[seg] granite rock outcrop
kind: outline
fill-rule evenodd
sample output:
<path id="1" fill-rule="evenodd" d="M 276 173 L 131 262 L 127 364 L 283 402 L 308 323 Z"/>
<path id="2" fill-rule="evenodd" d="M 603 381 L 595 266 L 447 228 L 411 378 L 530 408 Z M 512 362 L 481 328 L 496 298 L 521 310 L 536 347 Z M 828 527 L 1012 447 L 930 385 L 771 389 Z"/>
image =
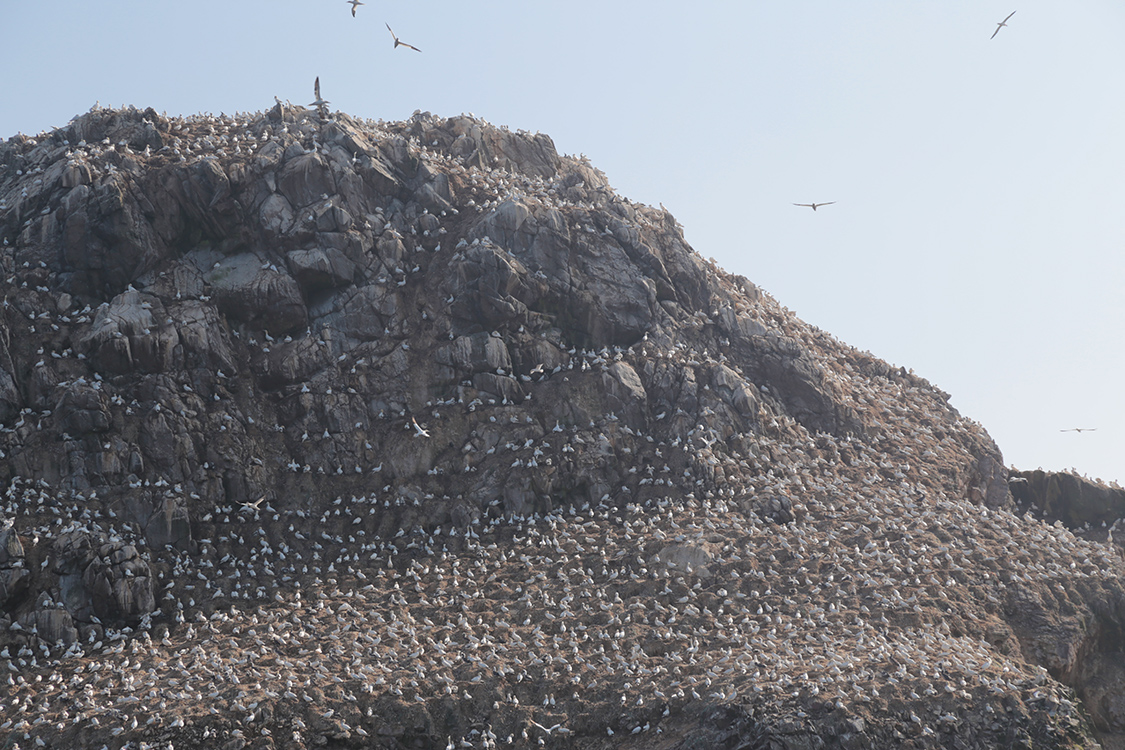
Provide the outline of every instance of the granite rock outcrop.
<path id="1" fill-rule="evenodd" d="M 1125 735 L 1119 692 L 1125 601 L 1116 554 L 1054 521 L 1096 520 L 1090 511 L 1063 517 L 1049 501 L 1027 514 L 994 441 L 929 382 L 800 321 L 764 291 L 695 254 L 670 213 L 623 199 L 587 160 L 557 154 L 549 137 L 419 112 L 405 122 L 375 122 L 278 105 L 267 113 L 170 119 L 151 110 L 93 110 L 54 132 L 0 142 L 0 443 L 5 529 L 0 535 L 0 639 L 14 675 L 5 710 L 14 739 L 59 747 L 173 743 L 178 747 L 700 746 L 761 747 L 1096 747 Z"/>

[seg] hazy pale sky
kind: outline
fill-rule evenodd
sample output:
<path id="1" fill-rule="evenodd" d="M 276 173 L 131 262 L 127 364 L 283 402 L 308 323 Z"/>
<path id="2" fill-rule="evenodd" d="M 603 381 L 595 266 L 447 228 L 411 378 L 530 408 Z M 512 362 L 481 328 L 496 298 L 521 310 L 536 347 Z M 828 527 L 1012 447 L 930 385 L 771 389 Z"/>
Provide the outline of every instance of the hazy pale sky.
<path id="1" fill-rule="evenodd" d="M 896 365 L 905 365 L 951 394 L 954 406 L 989 429 L 1009 463 L 1021 468 L 1074 469 L 1091 476 L 1125 481 L 1125 5 L 1119 0 L 836 1 L 687 3 L 630 0 L 366 2 L 352 18 L 347 0 L 195 0 L 190 3 L 57 1 L 0 4 L 0 26 L 6 30 L 1 66 L 0 137 L 61 126 L 93 105 L 150 107 L 173 114 L 264 110 L 279 98 L 310 103 L 316 75 L 332 108 L 363 117 L 398 120 L 420 109 L 447 116 L 469 111 L 496 124 L 551 134 L 560 152 L 588 155 L 623 196 L 672 210 L 696 251 L 758 284 L 805 320 Z M 385 24 L 422 53 L 394 46 Z M 837 201 L 813 213 L 792 203 Z M 1018 11 L 992 40 L 997 22 Z M 1060 432 L 1071 427 L 1098 428 L 1090 433 Z"/>

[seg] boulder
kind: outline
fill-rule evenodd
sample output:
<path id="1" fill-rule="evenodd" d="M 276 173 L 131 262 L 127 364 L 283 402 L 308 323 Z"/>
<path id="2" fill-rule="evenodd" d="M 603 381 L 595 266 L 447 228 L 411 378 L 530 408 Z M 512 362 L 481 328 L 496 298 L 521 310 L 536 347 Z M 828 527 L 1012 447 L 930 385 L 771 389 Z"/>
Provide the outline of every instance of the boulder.
<path id="1" fill-rule="evenodd" d="M 149 566 L 139 555 L 135 547 L 120 540 L 107 540 L 104 536 L 76 530 L 60 537 L 54 543 L 52 548 L 64 607 L 73 619 L 89 623 L 93 615 L 108 623 L 136 623 L 144 616 L 153 612 L 156 607 Z"/>
<path id="2" fill-rule="evenodd" d="M 24 548 L 18 535 L 13 526 L 8 526 L 0 532 L 0 566 L 9 566 L 18 561 L 23 559 L 25 555 Z"/>
<path id="3" fill-rule="evenodd" d="M 476 334 L 458 337 L 452 342 L 439 348 L 435 353 L 435 358 L 438 362 L 455 368 L 466 373 L 472 373 L 504 369 L 510 371 L 512 367 L 510 355 L 503 339 L 481 332 Z"/>
<path id="4" fill-rule="evenodd" d="M 297 250 L 291 251 L 287 256 L 289 271 L 307 294 L 329 288 L 349 285 L 352 281 L 355 271 L 355 265 L 342 253 L 333 247 Z"/>
<path id="5" fill-rule="evenodd" d="M 45 643 L 53 645 L 72 646 L 78 639 L 78 632 L 70 615 L 65 609 L 55 608 L 37 610 L 29 613 L 20 619 L 21 624 L 25 630 L 29 631 Z"/>
<path id="6" fill-rule="evenodd" d="M 30 571 L 25 568 L 25 553 L 23 545 L 13 526 L 8 526 L 0 532 L 0 607 L 5 607 L 10 602 L 18 600 L 28 591 L 31 581 Z"/>
<path id="7" fill-rule="evenodd" d="M 303 211 L 312 204 L 325 200 L 337 191 L 331 168 L 325 158 L 320 153 L 308 153 L 288 160 L 282 168 L 277 180 L 278 190 L 296 210 Z"/>
<path id="8" fill-rule="evenodd" d="M 150 572 L 147 564 L 138 555 L 135 547 L 118 542 L 101 545 L 96 556 L 82 574 L 82 581 L 89 593 L 92 610 L 101 620 L 110 622 L 121 621 L 134 623 L 155 610 L 155 603 Z"/>
<path id="9" fill-rule="evenodd" d="M 165 498 L 159 504 L 151 516 L 145 529 L 146 540 L 151 547 L 158 549 L 168 545 L 182 549 L 186 549 L 192 538 L 190 516 L 187 508 L 182 502 L 178 502 L 173 498 Z"/>
<path id="10" fill-rule="evenodd" d="M 0 567 L 0 607 L 6 606 L 11 602 L 19 600 L 29 589 L 32 581 L 30 571 L 19 567 Z"/>
<path id="11" fill-rule="evenodd" d="M 231 318 L 278 333 L 292 331 L 307 324 L 307 310 L 298 284 L 294 278 L 268 263 L 264 264 L 258 256 L 247 252 L 225 258 L 206 274 L 205 278 L 221 311 Z"/>
<path id="12" fill-rule="evenodd" d="M 90 329 L 79 343 L 101 367 L 110 372 L 121 374 L 138 369 L 145 372 L 161 372 L 173 367 L 179 338 L 175 328 L 166 318 L 158 318 L 160 302 L 135 289 L 130 289 L 115 296 L 111 303 L 101 306 Z"/>

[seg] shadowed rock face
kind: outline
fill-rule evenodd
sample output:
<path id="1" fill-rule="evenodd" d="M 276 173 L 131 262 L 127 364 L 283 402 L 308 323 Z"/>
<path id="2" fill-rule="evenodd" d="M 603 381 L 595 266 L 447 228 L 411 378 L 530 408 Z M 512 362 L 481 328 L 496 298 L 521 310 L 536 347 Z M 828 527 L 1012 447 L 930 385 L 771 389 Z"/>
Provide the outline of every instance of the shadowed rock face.
<path id="1" fill-rule="evenodd" d="M 1110 487 L 1071 473 L 1034 471 L 1013 472 L 1009 480 L 1012 495 L 1018 504 L 1051 522 L 1060 521 L 1069 528 L 1077 530 L 1083 527 L 1104 528 L 1125 516 L 1125 489 Z M 1118 538 L 1125 538 L 1125 527 Z"/>
<path id="2" fill-rule="evenodd" d="M 980 426 L 957 415 L 938 388 L 799 321 L 767 294 L 695 255 L 670 214 L 620 198 L 586 161 L 556 154 L 551 140 L 462 117 L 375 123 L 278 107 L 263 116 L 167 119 L 150 110 L 94 110 L 55 132 L 0 144 L 0 268 L 5 276 L 0 357 L 0 470 L 8 529 L 0 533 L 0 637 L 20 677 L 17 695 L 47 720 L 16 729 L 68 748 L 166 739 L 181 747 L 306 745 L 444 747 L 451 738 L 478 745 L 812 747 L 1087 746 L 1125 731 L 1125 713 L 1112 691 L 1125 678 L 1107 657 L 1122 650 L 1120 566 L 1103 546 L 1015 514 L 1001 454 Z M 129 659 L 161 699 L 139 701 L 102 666 Z M 49 720 L 83 683 L 82 723 Z"/>

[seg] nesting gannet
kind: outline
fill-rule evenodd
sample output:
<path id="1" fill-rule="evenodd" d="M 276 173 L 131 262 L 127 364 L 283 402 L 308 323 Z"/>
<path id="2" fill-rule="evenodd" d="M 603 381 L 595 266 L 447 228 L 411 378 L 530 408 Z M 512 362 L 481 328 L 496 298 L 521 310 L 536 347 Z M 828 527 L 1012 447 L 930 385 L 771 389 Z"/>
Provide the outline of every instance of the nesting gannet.
<path id="1" fill-rule="evenodd" d="M 357 16 L 356 15 L 356 7 L 365 4 L 359 0 L 346 0 L 352 5 L 351 12 L 353 17 Z"/>
<path id="2" fill-rule="evenodd" d="M 990 38 L 991 39 L 995 37 L 998 34 L 999 30 L 1007 25 L 1007 22 L 1016 11 L 1013 11 L 1002 21 L 997 24 L 997 27 Z"/>
<path id="3" fill-rule="evenodd" d="M 396 48 L 401 45 L 420 52 L 420 50 L 412 45 L 407 43 L 401 42 L 398 37 L 394 33 L 388 23 L 386 25 L 391 34 L 394 39 L 394 47 Z"/>
<path id="4" fill-rule="evenodd" d="M 815 211 L 818 207 L 826 205 L 830 205 L 835 203 L 835 201 L 830 202 L 812 203 L 806 204 L 794 203 L 795 206 L 810 207 Z"/>
<path id="5" fill-rule="evenodd" d="M 1062 429 L 1059 431 L 1066 432 L 1071 431 L 1079 433 L 1087 431 L 1096 431 L 1097 428 L 1069 428 L 1067 429 Z"/>

